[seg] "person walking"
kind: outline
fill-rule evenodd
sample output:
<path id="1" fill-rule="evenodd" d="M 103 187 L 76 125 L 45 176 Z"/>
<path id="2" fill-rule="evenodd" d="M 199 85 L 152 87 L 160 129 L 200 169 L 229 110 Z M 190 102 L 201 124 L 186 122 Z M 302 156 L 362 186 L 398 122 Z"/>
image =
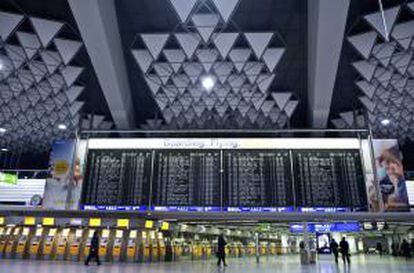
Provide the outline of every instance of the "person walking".
<path id="1" fill-rule="evenodd" d="M 220 266 L 222 261 L 224 266 L 227 266 L 225 259 L 226 254 L 225 253 L 225 247 L 227 244 L 227 242 L 225 240 L 223 235 L 220 235 L 218 238 L 217 259 L 218 257 L 217 266 Z"/>
<path id="2" fill-rule="evenodd" d="M 346 240 L 345 237 L 343 237 L 339 245 L 341 254 L 342 254 L 342 258 L 345 265 L 346 261 L 349 265 L 350 263 L 350 257 L 349 248 L 349 244 Z"/>
<path id="3" fill-rule="evenodd" d="M 382 243 L 381 242 L 377 242 L 376 248 L 380 256 L 382 256 L 383 251 L 382 247 Z"/>
<path id="4" fill-rule="evenodd" d="M 411 253 L 410 246 L 406 239 L 403 239 L 402 243 L 401 244 L 401 252 L 403 256 L 407 259 L 409 259 L 411 257 Z"/>
<path id="5" fill-rule="evenodd" d="M 85 266 L 88 266 L 91 259 L 93 258 L 96 260 L 98 267 L 101 263 L 99 257 L 98 251 L 99 249 L 99 237 L 98 232 L 96 229 L 91 240 L 91 242 L 89 254 L 85 262 Z"/>
<path id="6" fill-rule="evenodd" d="M 332 239 L 330 243 L 330 247 L 331 251 L 333 254 L 335 258 L 335 262 L 338 263 L 339 249 L 338 251 L 339 246 L 337 242 L 336 243 L 335 239 Z"/>

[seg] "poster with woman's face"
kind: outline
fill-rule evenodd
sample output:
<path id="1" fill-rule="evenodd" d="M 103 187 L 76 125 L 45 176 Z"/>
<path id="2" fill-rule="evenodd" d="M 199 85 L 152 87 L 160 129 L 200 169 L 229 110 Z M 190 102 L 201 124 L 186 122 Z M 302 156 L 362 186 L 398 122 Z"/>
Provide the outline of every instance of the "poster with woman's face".
<path id="1" fill-rule="evenodd" d="M 373 144 L 374 148 L 374 153 L 376 161 L 377 175 L 378 183 L 384 211 L 409 211 L 409 206 L 408 197 L 402 162 L 402 158 L 398 146 L 398 142 L 395 140 L 374 140 Z"/>

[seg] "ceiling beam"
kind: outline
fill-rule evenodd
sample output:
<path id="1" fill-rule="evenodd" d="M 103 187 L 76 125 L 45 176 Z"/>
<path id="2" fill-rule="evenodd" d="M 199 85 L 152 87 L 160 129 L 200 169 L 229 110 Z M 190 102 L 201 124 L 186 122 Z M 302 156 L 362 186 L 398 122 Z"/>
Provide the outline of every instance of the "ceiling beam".
<path id="1" fill-rule="evenodd" d="M 308 94 L 309 124 L 314 128 L 323 128 L 327 127 L 332 98 L 338 66 L 340 58 L 350 0 L 308 0 Z"/>
<path id="2" fill-rule="evenodd" d="M 97 0 L 68 0 L 71 10 L 76 21 L 102 90 L 104 94 L 115 124 L 120 129 L 135 128 L 134 119 L 134 111 L 131 96 L 131 92 L 128 80 L 122 45 L 119 32 L 117 16 L 116 14 L 114 0 L 107 0 L 103 1 Z"/>

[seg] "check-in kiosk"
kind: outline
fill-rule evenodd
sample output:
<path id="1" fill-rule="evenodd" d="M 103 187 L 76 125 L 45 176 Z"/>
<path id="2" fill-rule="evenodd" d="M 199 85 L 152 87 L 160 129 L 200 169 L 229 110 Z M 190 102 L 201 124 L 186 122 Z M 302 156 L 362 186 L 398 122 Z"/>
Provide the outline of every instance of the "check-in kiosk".
<path id="1" fill-rule="evenodd" d="M 70 228 L 64 228 L 60 233 L 58 237 L 57 238 L 56 258 L 56 259 L 61 260 L 65 260 L 67 247 L 69 238 Z"/>
<path id="2" fill-rule="evenodd" d="M 0 257 L 2 256 L 4 249 L 5 244 L 4 243 L 6 236 L 6 231 L 7 231 L 6 227 L 0 226 Z"/>
<path id="3" fill-rule="evenodd" d="M 12 234 L 14 226 L 5 226 L 3 232 L 3 236 L 1 236 L 0 241 L 0 257 L 2 258 L 6 256 L 5 252 L 8 240 L 9 240 L 13 233 Z"/>
<path id="4" fill-rule="evenodd" d="M 149 232 L 145 231 L 142 231 L 141 236 L 141 241 L 140 252 L 143 253 L 139 256 L 141 256 L 141 261 L 144 262 L 151 262 L 151 246 L 150 241 Z"/>
<path id="5" fill-rule="evenodd" d="M 15 258 L 21 259 L 25 256 L 29 239 L 30 232 L 30 228 L 28 227 L 22 227 L 22 232 L 20 236 L 17 241 L 17 244 L 15 254 Z"/>
<path id="6" fill-rule="evenodd" d="M 180 260 L 181 255 L 182 257 L 183 248 L 182 244 L 183 239 L 178 239 L 176 238 L 172 240 L 173 256 L 173 260 L 176 261 Z"/>
<path id="7" fill-rule="evenodd" d="M 163 234 L 162 232 L 158 232 L 157 241 L 158 256 L 158 260 L 161 261 L 165 261 L 166 252 L 166 248 L 164 240 Z"/>
<path id="8" fill-rule="evenodd" d="M 16 244 L 17 238 L 19 238 L 21 234 L 22 230 L 23 229 L 19 226 L 15 226 L 13 230 L 11 235 L 9 237 L 6 244 L 5 255 L 5 257 L 9 259 L 14 257 L 15 246 Z"/>
<path id="9" fill-rule="evenodd" d="M 98 250 L 100 260 L 102 261 L 106 261 L 109 252 L 108 250 L 109 246 L 109 242 L 111 230 L 109 229 L 103 229 L 102 232 L 100 240 L 99 251 Z"/>
<path id="10" fill-rule="evenodd" d="M 113 244 L 112 253 L 113 262 L 114 261 L 120 261 L 124 258 L 122 256 L 123 244 L 124 238 L 123 240 L 124 234 L 124 230 L 117 229 L 116 231 L 115 229 L 115 236 Z"/>
<path id="11" fill-rule="evenodd" d="M 43 232 L 44 231 L 43 227 L 37 227 L 34 234 L 31 238 L 30 240 L 29 257 L 31 259 L 35 259 L 39 258 L 39 254 L 40 245 L 42 240 Z"/>
<path id="12" fill-rule="evenodd" d="M 95 229 L 90 229 L 86 232 L 88 232 L 83 251 L 83 259 L 85 260 L 87 256 L 88 256 L 90 251 L 91 243 L 92 238 L 95 231 Z"/>
<path id="13" fill-rule="evenodd" d="M 55 238 L 57 233 L 57 228 L 51 228 L 48 230 L 43 243 L 43 252 L 42 250 L 43 259 L 48 260 L 50 260 L 54 258 L 53 255 L 53 251 L 55 242 Z"/>
<path id="14" fill-rule="evenodd" d="M 126 260 L 129 262 L 133 262 L 137 260 L 138 259 L 137 255 L 138 251 L 137 250 L 137 237 L 138 231 L 136 230 L 130 230 L 128 239 L 127 244 Z"/>
<path id="15" fill-rule="evenodd" d="M 69 252 L 70 260 L 75 261 L 79 261 L 80 259 L 80 250 L 83 238 L 84 230 L 79 228 L 75 230 L 74 235 L 74 236 L 71 243 L 70 244 Z"/>

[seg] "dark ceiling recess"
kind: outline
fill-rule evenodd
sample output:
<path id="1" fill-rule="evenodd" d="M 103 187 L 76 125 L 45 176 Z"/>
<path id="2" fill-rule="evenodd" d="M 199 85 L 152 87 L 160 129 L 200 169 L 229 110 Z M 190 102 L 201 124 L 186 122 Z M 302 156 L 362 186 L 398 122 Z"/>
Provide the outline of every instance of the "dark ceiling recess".
<path id="1" fill-rule="evenodd" d="M 299 0 L 283 1 L 263 0 L 259 1 L 251 0 L 240 0 L 234 9 L 233 13 L 227 21 L 221 15 L 214 0 L 198 1 L 185 21 L 181 21 L 179 14 L 170 1 L 160 0 L 137 0 L 115 1 L 121 36 L 123 44 L 136 112 L 137 125 L 146 128 L 156 127 L 165 129 L 196 128 L 210 129 L 219 128 L 251 128 L 255 129 L 266 128 L 306 127 L 305 120 L 307 100 L 306 90 L 307 82 L 307 1 Z M 200 14 L 207 15 L 214 18 L 206 23 L 216 27 L 212 37 L 218 33 L 239 33 L 240 35 L 232 48 L 250 48 L 243 33 L 274 33 L 269 48 L 282 48 L 286 49 L 274 72 L 276 75 L 272 84 L 266 93 L 267 104 L 273 105 L 271 93 L 292 93 L 290 99 L 300 101 L 289 123 L 286 119 L 284 109 L 273 108 L 279 118 L 272 121 L 265 118 L 258 104 L 257 108 L 251 107 L 249 99 L 241 97 L 239 105 L 225 105 L 230 100 L 214 98 L 204 98 L 203 94 L 200 99 L 193 93 L 182 90 L 183 95 L 190 98 L 182 98 L 180 94 L 174 95 L 167 94 L 168 102 L 162 102 L 157 98 L 170 91 L 157 91 L 162 94 L 157 97 L 157 92 L 148 87 L 146 76 L 160 76 L 156 72 L 152 72 L 152 63 L 148 73 L 142 70 L 133 56 L 131 50 L 146 50 L 147 48 L 141 34 L 170 34 L 164 49 L 181 49 L 180 42 L 176 40 L 174 34 L 191 33 L 198 35 L 195 19 Z M 200 43 L 198 49 L 209 49 L 214 52 L 217 48 L 211 39 Z M 162 51 L 155 61 L 152 56 L 152 62 L 160 63 L 166 70 L 170 69 L 165 56 Z M 230 57 L 221 55 L 215 60 L 213 65 L 231 61 Z M 189 62 L 199 61 L 197 52 L 192 56 L 188 56 L 184 61 L 184 66 Z M 238 92 L 229 87 L 231 91 L 225 95 L 236 97 L 234 101 L 238 102 Z M 248 61 L 255 62 L 262 61 L 264 57 L 252 55 Z M 201 75 L 213 73 L 205 67 Z M 215 16 L 219 17 L 217 27 L 213 21 Z M 181 77 L 186 71 L 174 71 Z M 236 70 L 231 70 L 233 74 L 240 75 Z M 170 85 L 166 78 L 164 85 Z M 229 86 L 229 80 L 222 85 Z M 193 86 L 200 84 L 198 79 Z M 190 101 L 189 111 L 186 105 Z M 256 123 L 256 118 L 263 121 Z M 250 82 L 246 78 L 245 85 Z M 219 110 L 224 105 L 224 111 Z M 192 106 L 196 113 L 194 117 Z M 153 120 L 148 124 L 147 119 Z M 266 71 L 265 67 L 262 72 Z"/>

